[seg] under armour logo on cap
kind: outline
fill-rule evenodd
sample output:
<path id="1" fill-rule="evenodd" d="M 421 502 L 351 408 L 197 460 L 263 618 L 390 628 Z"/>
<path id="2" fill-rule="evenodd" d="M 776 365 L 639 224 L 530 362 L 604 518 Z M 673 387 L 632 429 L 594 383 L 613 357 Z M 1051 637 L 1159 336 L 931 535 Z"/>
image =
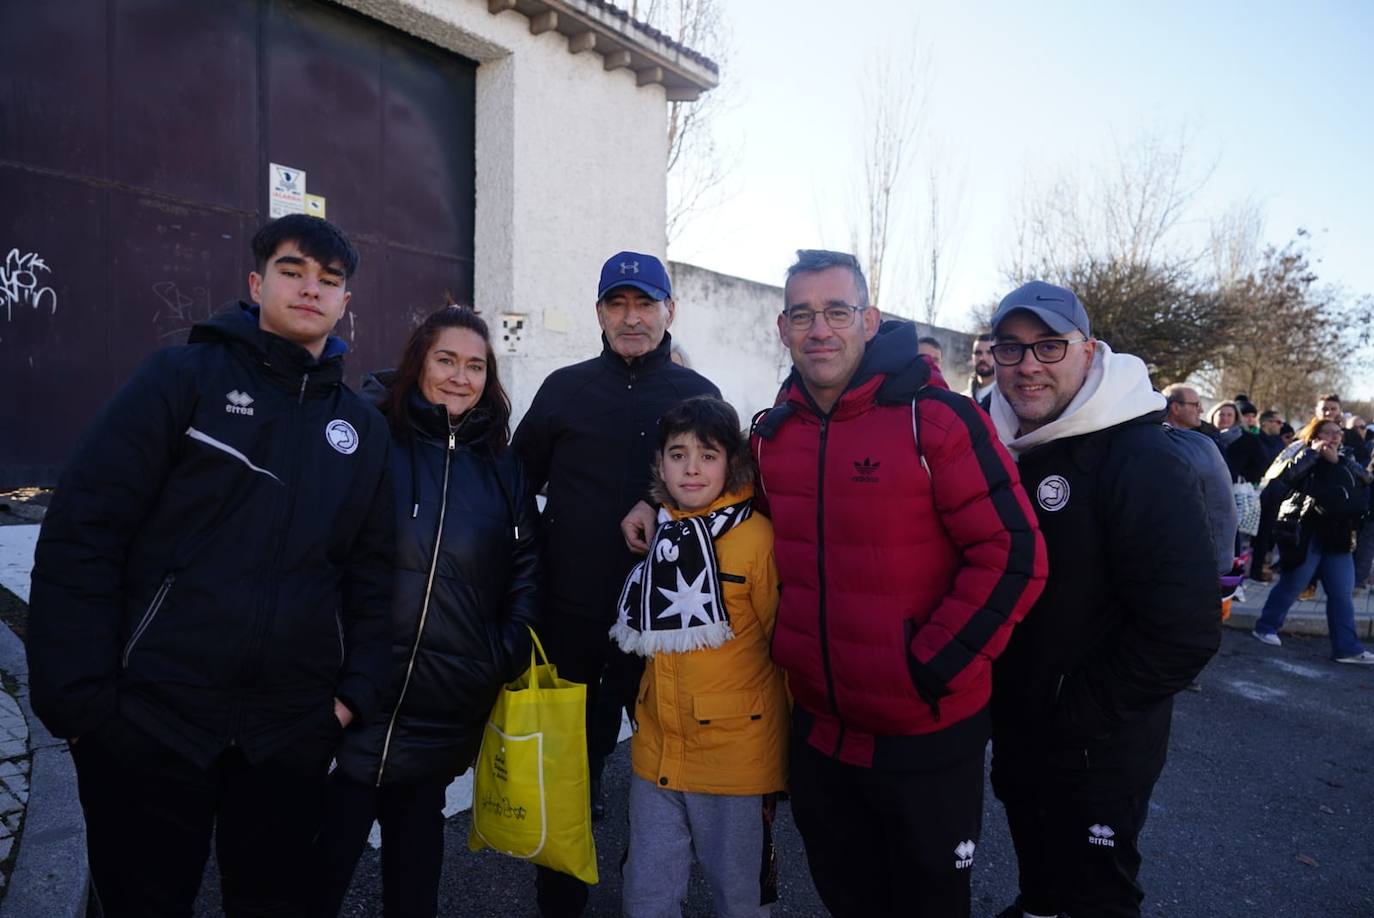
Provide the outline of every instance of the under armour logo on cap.
<path id="1" fill-rule="evenodd" d="M 608 292 L 618 287 L 631 287 L 643 292 L 659 302 L 672 297 L 671 281 L 662 262 L 654 256 L 630 251 L 622 251 L 612 256 L 602 266 L 597 296 L 598 301 L 603 300 Z"/>

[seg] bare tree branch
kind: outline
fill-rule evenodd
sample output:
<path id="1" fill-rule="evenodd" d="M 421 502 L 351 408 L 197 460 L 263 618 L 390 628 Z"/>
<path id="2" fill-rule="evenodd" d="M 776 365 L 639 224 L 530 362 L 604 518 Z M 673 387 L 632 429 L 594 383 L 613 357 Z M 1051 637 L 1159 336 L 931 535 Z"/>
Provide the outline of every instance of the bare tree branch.
<path id="1" fill-rule="evenodd" d="M 902 200 L 924 135 L 927 97 L 930 85 L 929 57 L 914 38 L 899 50 L 887 49 L 876 54 L 865 66 L 860 93 L 860 130 L 861 184 L 857 198 L 861 212 L 855 221 L 857 242 L 856 250 L 864 261 L 872 302 L 886 308 L 893 306 L 882 299 L 885 274 L 893 250 L 892 233 L 903 217 Z"/>
<path id="2" fill-rule="evenodd" d="M 693 216 L 719 201 L 738 154 L 719 146 L 713 131 L 714 122 L 731 104 L 728 83 L 723 83 L 694 102 L 668 102 L 667 149 L 668 198 L 666 215 L 666 234 L 670 245 Z M 720 0 L 631 0 L 629 11 L 631 16 L 649 24 L 681 44 L 704 54 L 716 62 L 723 74 L 727 71 L 730 54 L 729 37 L 722 17 Z"/>

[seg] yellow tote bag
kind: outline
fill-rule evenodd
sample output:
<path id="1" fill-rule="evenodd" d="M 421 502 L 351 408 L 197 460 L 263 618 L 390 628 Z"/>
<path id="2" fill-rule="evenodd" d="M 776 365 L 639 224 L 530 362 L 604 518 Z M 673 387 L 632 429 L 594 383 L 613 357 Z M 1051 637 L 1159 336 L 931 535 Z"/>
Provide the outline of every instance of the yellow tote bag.
<path id="1" fill-rule="evenodd" d="M 474 768 L 473 813 L 468 845 L 473 852 L 487 845 L 505 854 L 573 876 L 591 885 L 598 882 L 596 855 L 591 826 L 588 765 L 585 726 L 586 686 L 559 678 L 532 629 L 531 666 L 523 676 L 503 688 L 490 715 Z"/>

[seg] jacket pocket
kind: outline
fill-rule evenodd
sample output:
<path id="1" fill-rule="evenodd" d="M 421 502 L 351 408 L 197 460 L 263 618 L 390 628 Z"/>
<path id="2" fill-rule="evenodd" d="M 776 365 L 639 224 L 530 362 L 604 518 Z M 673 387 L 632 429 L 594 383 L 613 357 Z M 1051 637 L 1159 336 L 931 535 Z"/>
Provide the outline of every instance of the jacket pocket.
<path id="1" fill-rule="evenodd" d="M 728 693 L 709 693 L 694 695 L 692 699 L 693 717 L 699 728 L 706 728 L 711 731 L 734 733 L 748 728 L 751 723 L 762 720 L 764 709 L 763 695 L 758 692 L 732 692 Z"/>
<path id="2" fill-rule="evenodd" d="M 703 763 L 708 766 L 726 768 L 733 771 L 739 768 L 742 751 L 748 749 L 751 736 L 762 733 L 765 708 L 761 692 L 698 693 L 692 697 L 692 716 L 696 727 L 686 738 L 689 749 L 693 746 L 693 735 Z"/>
<path id="3" fill-rule="evenodd" d="M 914 619 L 903 619 L 902 624 L 902 642 L 900 651 L 902 660 L 913 690 L 918 699 L 927 706 L 934 720 L 938 723 L 942 717 L 940 699 L 949 693 L 948 687 L 940 683 L 921 666 L 912 653 L 911 646 L 919 626 Z"/>
<path id="4" fill-rule="evenodd" d="M 122 666 L 127 669 L 130 656 L 138 641 L 142 638 L 162 607 L 175 579 L 175 575 L 168 573 L 155 593 L 145 611 L 126 644 L 122 656 Z"/>

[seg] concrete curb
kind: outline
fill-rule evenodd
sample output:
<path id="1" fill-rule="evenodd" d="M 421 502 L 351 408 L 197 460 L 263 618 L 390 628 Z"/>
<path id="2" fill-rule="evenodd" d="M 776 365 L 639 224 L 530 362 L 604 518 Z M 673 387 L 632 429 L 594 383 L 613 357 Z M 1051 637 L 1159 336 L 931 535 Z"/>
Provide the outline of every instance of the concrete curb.
<path id="1" fill-rule="evenodd" d="M 1285 620 L 1281 633 L 1285 634 L 1311 636 L 1328 636 L 1329 630 L 1325 615 L 1290 613 Z M 1233 607 L 1231 615 L 1225 624 L 1229 628 L 1247 631 L 1252 631 L 1260 615 L 1260 608 L 1239 608 Z M 1374 616 L 1355 615 L 1355 624 L 1357 635 L 1361 641 L 1374 640 Z"/>
<path id="2" fill-rule="evenodd" d="M 1287 615 L 1281 633 L 1308 636 L 1329 636 L 1329 629 L 1325 613 L 1326 597 L 1324 591 L 1319 590 L 1314 599 L 1296 601 Z M 1247 578 L 1244 585 L 1247 600 L 1243 603 L 1232 603 L 1230 618 L 1224 624 L 1231 629 L 1253 631 L 1270 591 L 1278 582 L 1260 583 Z M 1354 620 L 1357 636 L 1361 641 L 1374 640 L 1374 594 L 1364 592 L 1353 597 Z"/>
<path id="3" fill-rule="evenodd" d="M 29 697 L 27 664 L 24 644 L 8 627 L 0 626 L 0 669 L 14 677 L 20 684 L 19 702 L 28 725 L 30 754 L 29 794 L 18 842 L 18 852 L 6 895 L 0 903 L 0 918 L 85 918 L 89 883 L 84 820 L 79 802 L 75 771 L 65 741 L 52 737 L 33 713 Z"/>

